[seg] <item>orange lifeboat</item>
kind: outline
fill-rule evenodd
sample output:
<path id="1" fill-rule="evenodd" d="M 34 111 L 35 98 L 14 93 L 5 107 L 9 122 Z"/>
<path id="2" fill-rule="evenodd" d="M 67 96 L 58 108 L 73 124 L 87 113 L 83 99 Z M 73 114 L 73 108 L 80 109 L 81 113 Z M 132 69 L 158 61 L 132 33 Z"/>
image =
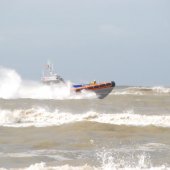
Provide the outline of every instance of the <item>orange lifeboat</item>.
<path id="1" fill-rule="evenodd" d="M 108 95 L 112 90 L 115 86 L 115 82 L 114 81 L 108 82 L 96 83 L 96 81 L 93 81 L 92 83 L 81 85 L 82 84 L 78 85 L 73 85 L 73 89 L 77 92 L 81 92 L 82 90 L 86 90 L 95 92 L 98 98 L 102 99 Z"/>

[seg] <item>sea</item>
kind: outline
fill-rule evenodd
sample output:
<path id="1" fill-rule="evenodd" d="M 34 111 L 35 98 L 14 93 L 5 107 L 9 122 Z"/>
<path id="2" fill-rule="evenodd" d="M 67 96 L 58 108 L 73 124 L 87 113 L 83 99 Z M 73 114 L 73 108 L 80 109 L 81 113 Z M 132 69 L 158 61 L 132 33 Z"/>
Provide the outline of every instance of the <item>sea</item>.
<path id="1" fill-rule="evenodd" d="M 19 74 L 15 70 L 3 68 L 0 68 L 0 162 L 0 170 L 120 170 L 133 170 L 144 169 L 163 170 L 170 169 L 170 88 L 161 86 L 121 86 L 117 85 L 109 95 L 103 99 L 98 99 L 93 92 L 84 91 L 80 94 L 76 94 L 70 90 L 70 86 L 71 82 L 67 82 L 67 86 L 57 85 L 49 86 L 33 81 L 23 80 Z"/>

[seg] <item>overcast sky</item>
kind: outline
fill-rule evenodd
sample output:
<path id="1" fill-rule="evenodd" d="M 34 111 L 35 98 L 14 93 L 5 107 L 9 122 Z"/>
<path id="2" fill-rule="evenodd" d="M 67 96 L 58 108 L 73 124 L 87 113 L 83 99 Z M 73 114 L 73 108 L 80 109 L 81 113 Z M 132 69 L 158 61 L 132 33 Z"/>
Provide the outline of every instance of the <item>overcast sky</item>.
<path id="1" fill-rule="evenodd" d="M 0 65 L 6 67 L 14 69 L 21 75 L 23 79 L 40 81 L 42 67 L 48 59 L 54 64 L 55 70 L 67 80 L 75 82 L 90 81 L 94 79 L 101 81 L 107 81 L 114 80 L 119 85 L 161 85 L 170 86 L 170 0 L 0 0 Z"/>

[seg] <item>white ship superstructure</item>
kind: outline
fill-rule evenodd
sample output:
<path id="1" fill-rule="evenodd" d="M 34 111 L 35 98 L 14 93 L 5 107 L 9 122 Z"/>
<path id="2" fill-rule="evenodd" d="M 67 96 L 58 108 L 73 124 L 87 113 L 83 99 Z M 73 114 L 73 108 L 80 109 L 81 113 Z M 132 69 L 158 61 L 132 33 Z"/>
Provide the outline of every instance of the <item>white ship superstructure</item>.
<path id="1" fill-rule="evenodd" d="M 43 72 L 43 77 L 42 75 L 41 81 L 46 84 L 51 84 L 64 83 L 64 80 L 61 76 L 54 72 L 53 66 L 49 61 L 45 66 L 45 68 Z"/>

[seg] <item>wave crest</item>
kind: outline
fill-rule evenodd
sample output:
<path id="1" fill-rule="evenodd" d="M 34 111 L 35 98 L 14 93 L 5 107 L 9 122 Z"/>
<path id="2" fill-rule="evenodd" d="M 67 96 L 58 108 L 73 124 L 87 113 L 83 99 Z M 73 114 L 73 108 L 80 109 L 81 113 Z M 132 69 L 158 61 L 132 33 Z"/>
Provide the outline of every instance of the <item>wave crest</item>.
<path id="1" fill-rule="evenodd" d="M 145 170 L 154 169 L 156 170 L 169 169 L 168 165 L 162 165 L 155 167 L 153 167 L 150 156 L 144 153 L 143 154 L 126 156 L 118 156 L 117 154 L 107 151 L 103 151 L 105 152 L 98 153 L 98 159 L 101 163 L 101 165 L 97 166 L 93 166 L 86 164 L 77 166 L 69 165 L 70 164 L 55 166 L 56 165 L 50 166 L 48 166 L 45 162 L 37 163 L 33 164 L 28 167 L 24 168 L 20 168 L 20 170 L 63 170 L 114 170 L 118 169 L 123 170 L 130 170 L 128 169 L 135 170 L 141 170 L 139 169 Z M 2 168 L 0 168 L 2 170 L 6 170 L 8 169 Z M 17 170 L 14 168 L 10 170 Z"/>
<path id="2" fill-rule="evenodd" d="M 130 87 L 118 89 L 116 89 L 111 93 L 114 95 L 155 95 L 170 94 L 170 88 L 161 86 L 157 86 L 153 87 Z"/>
<path id="3" fill-rule="evenodd" d="M 100 113 L 91 111 L 85 112 L 87 113 L 75 114 L 67 112 L 62 112 L 58 110 L 53 111 L 51 112 L 43 108 L 31 108 L 33 109 L 19 110 L 0 110 L 0 126 L 19 127 L 25 127 L 32 126 L 39 127 L 54 126 L 58 126 L 71 123 L 84 122 L 92 122 L 103 123 L 113 125 L 137 126 L 147 126 L 166 127 L 170 128 L 170 116 L 166 115 L 144 115 L 136 114 L 132 111 L 128 111 L 123 113 L 114 113 L 110 114 L 106 113 Z"/>

